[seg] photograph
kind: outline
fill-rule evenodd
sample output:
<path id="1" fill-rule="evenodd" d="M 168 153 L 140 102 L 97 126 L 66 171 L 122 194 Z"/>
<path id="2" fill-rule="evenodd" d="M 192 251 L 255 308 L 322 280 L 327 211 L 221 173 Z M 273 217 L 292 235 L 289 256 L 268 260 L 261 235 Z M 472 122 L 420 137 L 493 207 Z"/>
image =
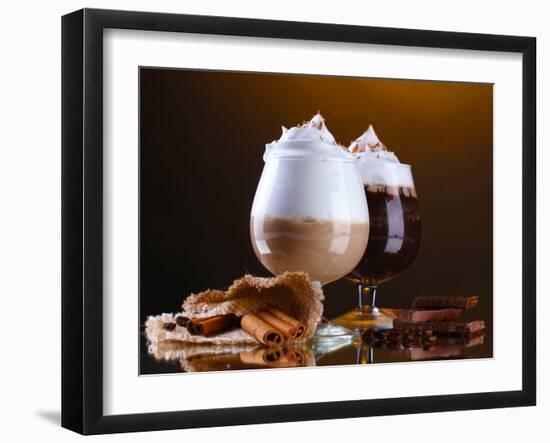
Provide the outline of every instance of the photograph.
<path id="1" fill-rule="evenodd" d="M 497 1 L 451 6 L 438 1 L 356 2 L 214 0 L 185 2 L 33 0 L 3 4 L 1 89 L 2 137 L 0 156 L 3 213 L 0 218 L 4 335 L 1 385 L 2 441 L 58 443 L 81 441 L 147 443 L 164 439 L 210 443 L 337 443 L 346 438 L 416 442 L 463 443 L 465 430 L 474 442 L 541 441 L 550 411 L 550 383 L 543 383 L 549 366 L 550 327 L 544 320 L 544 294 L 550 292 L 550 238 L 545 228 L 550 222 L 550 161 L 540 140 L 549 140 L 550 88 L 540 88 L 550 69 L 550 27 L 542 3 L 528 0 L 513 8 Z"/>
<path id="2" fill-rule="evenodd" d="M 140 343 L 139 375 L 238 370 L 270 370 L 330 366 L 493 358 L 493 83 L 485 83 L 175 68 L 139 65 L 139 316 L 136 328 Z"/>

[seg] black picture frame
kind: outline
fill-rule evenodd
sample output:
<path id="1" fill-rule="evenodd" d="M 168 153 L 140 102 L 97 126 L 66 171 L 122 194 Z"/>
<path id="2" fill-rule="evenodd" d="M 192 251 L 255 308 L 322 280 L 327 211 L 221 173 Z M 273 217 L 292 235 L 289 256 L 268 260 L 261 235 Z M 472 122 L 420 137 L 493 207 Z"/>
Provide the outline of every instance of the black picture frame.
<path id="1" fill-rule="evenodd" d="M 83 434 L 93 434 L 296 421 L 524 406 L 536 405 L 536 103 L 536 38 L 525 37 L 403 29 L 158 13 L 84 9 L 63 16 L 62 21 L 62 426 Z M 512 391 L 298 404 L 106 416 L 103 412 L 102 270 L 103 266 L 103 122 L 103 30 L 109 28 L 325 41 L 508 52 L 522 54 L 523 78 L 522 118 L 523 182 L 523 254 L 521 307 L 522 317 L 522 390 Z"/>

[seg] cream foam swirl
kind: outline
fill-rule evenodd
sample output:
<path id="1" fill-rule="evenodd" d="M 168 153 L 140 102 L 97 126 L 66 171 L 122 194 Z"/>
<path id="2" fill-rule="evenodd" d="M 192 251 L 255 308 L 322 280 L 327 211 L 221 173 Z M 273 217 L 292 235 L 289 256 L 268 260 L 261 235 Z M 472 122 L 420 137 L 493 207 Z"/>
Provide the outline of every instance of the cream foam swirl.
<path id="1" fill-rule="evenodd" d="M 400 186 L 414 188 L 414 185 L 409 165 L 402 164 L 394 153 L 388 150 L 386 146 L 382 143 L 376 134 L 372 125 L 368 128 L 359 138 L 352 142 L 348 149 L 356 159 L 363 182 L 366 185 Z"/>
<path id="2" fill-rule="evenodd" d="M 318 112 L 312 119 L 289 129 L 283 126 L 281 138 L 266 146 L 266 152 L 264 156 L 264 160 L 274 157 L 282 157 L 307 158 L 327 160 L 328 159 L 336 159 L 353 161 L 353 156 L 344 148 L 337 143 L 334 137 L 328 128 L 322 115 Z"/>
<path id="3" fill-rule="evenodd" d="M 322 115 L 318 112 L 312 119 L 289 129 L 283 126 L 282 128 L 283 132 L 278 142 L 306 140 L 321 140 L 331 144 L 336 144 L 335 138 L 328 129 L 325 121 Z"/>
<path id="4" fill-rule="evenodd" d="M 351 143 L 348 149 L 351 153 L 355 154 L 357 158 L 363 161 L 382 161 L 396 163 L 400 163 L 394 152 L 388 151 L 386 146 L 381 141 L 378 137 L 372 125 L 369 125 L 368 129 L 361 136 Z"/>

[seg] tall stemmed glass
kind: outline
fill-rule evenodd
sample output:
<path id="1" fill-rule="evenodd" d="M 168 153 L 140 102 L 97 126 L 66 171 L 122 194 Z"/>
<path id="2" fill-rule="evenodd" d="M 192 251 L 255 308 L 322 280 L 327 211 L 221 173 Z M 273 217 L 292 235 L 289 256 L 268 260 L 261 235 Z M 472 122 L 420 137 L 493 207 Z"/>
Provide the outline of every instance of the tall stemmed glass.
<path id="1" fill-rule="evenodd" d="M 260 262 L 275 275 L 288 271 L 306 271 L 311 279 L 324 285 L 344 277 L 357 265 L 364 254 L 368 239 L 369 223 L 369 214 L 362 181 L 356 161 L 335 145 L 325 150 L 319 149 L 317 141 L 306 141 L 300 144 L 301 150 L 297 153 L 293 146 L 285 150 L 285 142 L 278 142 L 275 150 L 270 153 L 270 145 L 267 145 L 264 168 L 256 192 L 250 217 L 250 231 L 253 248 Z M 351 331 L 325 323 L 315 332 L 318 337 L 352 336 Z"/>
<path id="2" fill-rule="evenodd" d="M 376 306 L 377 291 L 379 285 L 395 277 L 412 263 L 419 248 L 421 236 L 421 222 L 417 195 L 409 165 L 389 162 L 373 164 L 366 162 L 360 165 L 370 216 L 370 228 L 368 244 L 364 255 L 356 267 L 350 273 L 347 278 L 357 284 L 358 306 L 353 310 L 335 319 L 333 323 L 354 330 L 360 330 L 372 327 L 391 327 L 391 319 Z"/>

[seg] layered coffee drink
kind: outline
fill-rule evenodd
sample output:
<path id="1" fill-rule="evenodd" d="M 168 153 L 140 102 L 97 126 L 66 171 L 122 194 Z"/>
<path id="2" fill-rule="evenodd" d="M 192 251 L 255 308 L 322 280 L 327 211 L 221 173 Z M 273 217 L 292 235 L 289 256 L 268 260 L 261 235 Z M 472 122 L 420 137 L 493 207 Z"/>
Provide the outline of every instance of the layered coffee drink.
<path id="1" fill-rule="evenodd" d="M 259 259 L 267 269 L 276 275 L 293 270 L 307 270 L 311 279 L 319 281 L 323 284 L 333 281 L 341 277 L 354 267 L 363 255 L 368 238 L 369 223 L 361 222 L 316 219 L 311 217 L 297 218 L 269 217 L 251 217 L 250 226 L 254 249 Z"/>
<path id="2" fill-rule="evenodd" d="M 356 331 L 371 328 L 391 328 L 393 320 L 376 306 L 377 290 L 379 285 L 395 277 L 412 263 L 420 246 L 421 226 L 418 200 L 410 166 L 400 163 L 396 155 L 388 150 L 378 138 L 371 125 L 368 130 L 351 144 L 348 149 L 356 158 L 365 190 L 370 219 L 370 230 L 367 248 L 362 258 L 352 271 L 346 277 L 357 285 L 358 299 L 357 307 L 334 320 L 336 324 Z"/>
<path id="3" fill-rule="evenodd" d="M 250 219 L 250 231 L 253 248 L 258 258 L 267 269 L 276 275 L 288 271 L 302 271 L 307 273 L 311 279 L 325 284 L 343 277 L 357 265 L 364 254 L 368 239 L 369 217 L 363 185 L 356 162 L 352 154 L 337 144 L 328 129 L 322 116 L 318 114 L 309 121 L 289 129 L 284 128 L 280 139 L 266 146 L 265 165 L 255 196 Z"/>
<path id="4" fill-rule="evenodd" d="M 365 189 L 370 218 L 370 229 L 368 246 L 363 257 L 347 278 L 366 286 L 376 286 L 394 277 L 411 264 L 417 253 L 420 244 L 421 232 L 421 223 L 418 200 L 412 177 L 410 166 L 401 164 L 393 152 L 388 151 L 378 138 L 371 125 L 368 130 L 350 146 L 350 151 L 356 155 Z"/>

